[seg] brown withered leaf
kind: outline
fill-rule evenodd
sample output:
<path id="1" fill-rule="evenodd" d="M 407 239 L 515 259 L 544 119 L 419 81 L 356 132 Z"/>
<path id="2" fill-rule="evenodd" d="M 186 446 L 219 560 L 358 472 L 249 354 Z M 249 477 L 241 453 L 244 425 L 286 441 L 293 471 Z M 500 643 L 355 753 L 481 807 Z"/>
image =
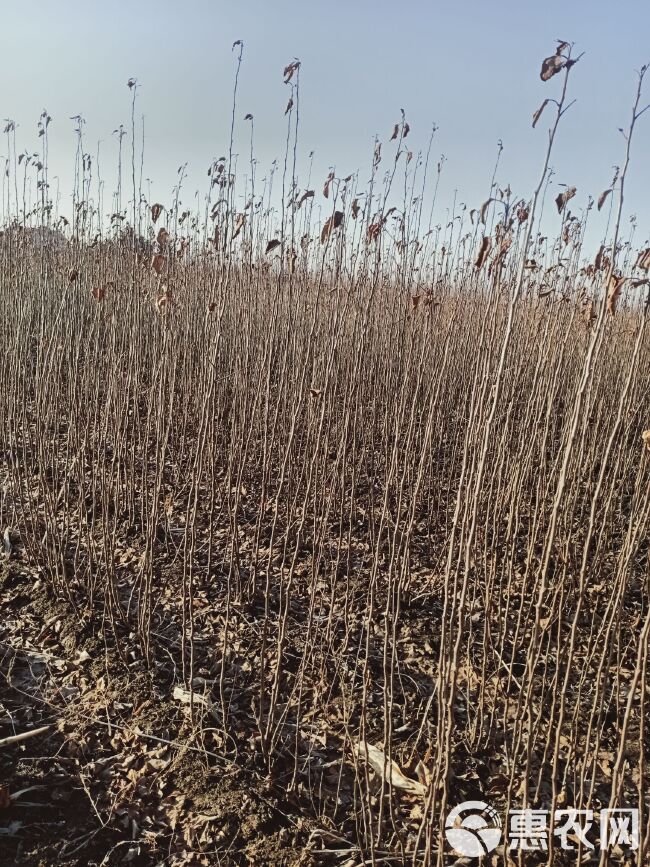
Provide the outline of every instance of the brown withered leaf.
<path id="1" fill-rule="evenodd" d="M 284 114 L 288 114 L 291 110 L 294 104 L 293 98 L 290 98 L 287 104 Z"/>
<path id="2" fill-rule="evenodd" d="M 373 167 L 377 167 L 381 160 L 381 143 L 377 142 L 375 146 L 373 158 Z"/>
<path id="3" fill-rule="evenodd" d="M 330 172 L 325 182 L 323 189 L 323 196 L 327 199 L 329 196 L 329 191 L 330 185 L 334 179 L 334 172 Z"/>
<path id="4" fill-rule="evenodd" d="M 617 303 L 624 284 L 627 278 L 621 275 L 612 274 L 609 282 L 607 298 L 607 309 L 611 316 L 615 315 Z"/>
<path id="5" fill-rule="evenodd" d="M 608 188 L 600 194 L 597 203 L 597 210 L 600 211 L 604 204 L 608 196 L 612 192 L 612 188 Z"/>
<path id="6" fill-rule="evenodd" d="M 648 429 L 643 431 L 642 436 L 642 440 L 648 450 L 650 450 L 650 429 Z"/>
<path id="7" fill-rule="evenodd" d="M 412 309 L 417 309 L 422 298 L 422 294 L 415 294 L 411 296 Z"/>
<path id="8" fill-rule="evenodd" d="M 156 306 L 158 310 L 161 314 L 165 314 L 168 310 L 172 300 L 171 292 L 167 289 L 166 291 L 159 296 L 156 300 Z"/>
<path id="9" fill-rule="evenodd" d="M 8 808 L 11 806 L 12 800 L 8 789 L 4 784 L 0 788 L 0 811 Z"/>
<path id="10" fill-rule="evenodd" d="M 161 254 L 157 254 L 152 257 L 151 267 L 157 275 L 161 274 L 164 268 L 165 262 L 165 257 Z"/>
<path id="11" fill-rule="evenodd" d="M 480 214 L 479 218 L 481 223 L 485 224 L 486 220 L 487 211 L 490 203 L 497 200 L 491 197 L 483 203 L 480 210 Z"/>
<path id="12" fill-rule="evenodd" d="M 265 252 L 267 254 L 279 246 L 280 246 L 281 242 L 276 239 L 272 239 L 268 241 Z"/>
<path id="13" fill-rule="evenodd" d="M 352 203 L 351 209 L 352 213 L 352 217 L 356 220 L 359 213 L 361 209 L 360 208 L 357 197 L 355 198 Z"/>
<path id="14" fill-rule="evenodd" d="M 321 243 L 325 243 L 337 228 L 341 226 L 343 222 L 344 216 L 343 212 L 339 211 L 335 211 L 333 215 L 327 220 L 323 226 L 321 233 Z"/>
<path id="15" fill-rule="evenodd" d="M 151 213 L 152 221 L 155 225 L 163 210 L 162 204 L 156 203 L 151 206 Z"/>
<path id="16" fill-rule="evenodd" d="M 536 111 L 533 116 L 532 126 L 534 129 L 541 116 L 545 107 L 548 103 L 550 99 L 546 98 L 541 105 Z"/>
<path id="17" fill-rule="evenodd" d="M 300 61 L 293 61 L 284 68 L 283 74 L 285 83 L 289 83 L 295 73 L 300 67 Z"/>
<path id="18" fill-rule="evenodd" d="M 565 58 L 558 53 L 544 59 L 539 77 L 545 82 L 549 80 L 564 68 L 567 62 Z"/>
<path id="19" fill-rule="evenodd" d="M 366 761 L 372 768 L 379 778 L 385 780 L 389 786 L 401 789 L 415 795 L 426 796 L 427 787 L 417 780 L 406 777 L 394 760 L 389 760 L 383 750 L 364 741 L 360 741 L 352 748 L 357 757 Z"/>
<path id="20" fill-rule="evenodd" d="M 390 138 L 391 141 L 397 139 L 399 134 L 399 124 L 395 124 L 394 127 L 393 132 Z"/>
<path id="21" fill-rule="evenodd" d="M 92 288 L 91 293 L 92 297 L 97 301 L 100 302 L 104 300 L 106 292 L 104 287 L 100 286 L 95 286 L 97 287 Z"/>
<path id="22" fill-rule="evenodd" d="M 296 204 L 296 210 L 300 209 L 302 205 L 308 198 L 312 198 L 315 194 L 315 190 L 306 190 L 302 195 Z"/>
<path id="23" fill-rule="evenodd" d="M 558 213 L 562 213 L 565 208 L 568 201 L 576 195 L 577 189 L 574 185 L 571 187 L 567 187 L 565 191 L 561 193 L 556 197 L 555 202 L 557 207 Z"/>
<path id="24" fill-rule="evenodd" d="M 490 236 L 485 235 L 482 239 L 481 244 L 477 258 L 475 264 L 476 269 L 480 270 L 483 266 L 487 258 L 491 245 L 491 240 Z"/>
<path id="25" fill-rule="evenodd" d="M 650 247 L 640 251 L 636 262 L 635 267 L 646 272 L 650 270 Z"/>
<path id="26" fill-rule="evenodd" d="M 569 42 L 562 40 L 558 40 L 558 45 L 556 49 L 556 55 L 561 55 L 568 47 L 569 49 Z"/>
<path id="27" fill-rule="evenodd" d="M 240 213 L 236 216 L 235 221 L 233 239 L 238 237 L 245 223 L 246 217 L 246 213 Z"/>
<path id="28" fill-rule="evenodd" d="M 516 214 L 518 220 L 520 224 L 524 223 L 528 218 L 529 214 L 529 210 L 527 206 L 522 203 L 517 209 Z"/>
<path id="29" fill-rule="evenodd" d="M 70 284 L 76 281 L 79 275 L 79 272 L 77 268 L 71 268 L 68 274 L 68 281 Z"/>
<path id="30" fill-rule="evenodd" d="M 157 233 L 156 241 L 161 247 L 166 245 L 166 244 L 169 239 L 169 234 L 167 230 L 162 226 Z"/>
<path id="31" fill-rule="evenodd" d="M 369 242 L 377 239 L 380 235 L 383 225 L 383 221 L 380 221 L 373 223 L 368 226 L 367 233 Z"/>
<path id="32" fill-rule="evenodd" d="M 403 138 L 407 137 L 410 131 L 410 125 L 406 121 L 403 126 Z"/>

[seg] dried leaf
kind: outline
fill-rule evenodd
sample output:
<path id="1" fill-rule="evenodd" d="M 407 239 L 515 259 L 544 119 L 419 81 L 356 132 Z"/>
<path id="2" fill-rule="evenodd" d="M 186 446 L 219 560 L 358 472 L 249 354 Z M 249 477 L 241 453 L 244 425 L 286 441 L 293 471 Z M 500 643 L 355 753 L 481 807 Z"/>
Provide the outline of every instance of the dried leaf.
<path id="1" fill-rule="evenodd" d="M 486 222 L 487 211 L 490 203 L 497 200 L 494 198 L 490 198 L 484 202 L 481 207 L 480 212 L 480 223 L 481 221 L 484 225 Z"/>
<path id="2" fill-rule="evenodd" d="M 543 101 L 541 105 L 536 111 L 533 116 L 532 126 L 534 129 L 542 114 L 544 109 L 550 100 L 548 98 Z"/>
<path id="3" fill-rule="evenodd" d="M 164 268 L 165 262 L 165 256 L 161 254 L 157 254 L 153 256 L 151 265 L 153 270 L 157 275 L 161 274 Z"/>
<path id="4" fill-rule="evenodd" d="M 576 195 L 577 190 L 578 189 L 574 186 L 567 188 L 564 192 L 560 193 L 556 198 L 555 202 L 558 210 L 558 213 L 562 213 L 568 201 Z"/>
<path id="5" fill-rule="evenodd" d="M 296 210 L 300 209 L 302 205 L 308 198 L 312 198 L 315 194 L 315 190 L 306 190 L 302 195 L 296 204 Z"/>
<path id="6" fill-rule="evenodd" d="M 642 436 L 642 440 L 649 451 L 650 449 L 650 429 L 648 429 L 643 431 Z"/>
<path id="7" fill-rule="evenodd" d="M 354 748 L 355 755 L 368 762 L 376 774 L 394 788 L 398 788 L 410 793 L 425 796 L 426 788 L 421 782 L 406 777 L 394 760 L 388 761 L 384 751 L 361 740 Z"/>
<path id="8" fill-rule="evenodd" d="M 151 206 L 151 214 L 153 223 L 155 224 L 163 210 L 163 205 L 156 203 Z"/>
<path id="9" fill-rule="evenodd" d="M 612 191 L 611 187 L 602 192 L 599 197 L 597 203 L 597 207 L 598 211 L 600 211 L 608 196 Z"/>
<path id="10" fill-rule="evenodd" d="M 609 282 L 607 298 L 607 309 L 611 316 L 615 315 L 617 302 L 622 290 L 624 284 L 627 278 L 623 276 L 612 274 Z"/>
<path id="11" fill-rule="evenodd" d="M 646 272 L 650 270 L 650 247 L 640 251 L 636 262 L 635 267 Z"/>
<path id="12" fill-rule="evenodd" d="M 95 300 L 99 302 L 103 301 L 105 297 L 105 288 L 100 286 L 92 288 L 91 293 Z"/>
<path id="13" fill-rule="evenodd" d="M 267 254 L 279 246 L 280 246 L 281 242 L 279 240 L 275 239 L 271 239 L 267 244 L 265 252 Z"/>
<path id="14" fill-rule="evenodd" d="M 491 245 L 491 237 L 486 235 L 482 239 L 481 244 L 477 258 L 475 264 L 476 269 L 479 270 L 482 268 L 487 258 Z"/>
<path id="15" fill-rule="evenodd" d="M 71 284 L 76 281 L 79 275 L 79 272 L 77 268 L 71 268 L 68 274 L 68 282 Z"/>
<path id="16" fill-rule="evenodd" d="M 326 221 L 322 229 L 321 236 L 321 243 L 325 243 L 334 231 L 342 225 L 344 217 L 343 211 L 335 211 L 333 215 Z"/>
<path id="17" fill-rule="evenodd" d="M 285 111 L 285 115 L 289 113 L 291 110 L 294 104 L 293 98 L 290 98 L 287 104 Z"/>
<path id="18" fill-rule="evenodd" d="M 161 227 L 157 234 L 156 241 L 161 247 L 165 246 L 169 239 L 169 233 L 165 228 Z"/>
<path id="19" fill-rule="evenodd" d="M 391 141 L 397 139 L 399 134 L 399 124 L 395 124 L 394 127 L 393 132 L 390 139 Z"/>
<path id="20" fill-rule="evenodd" d="M 246 217 L 245 213 L 240 213 L 236 216 L 235 221 L 233 239 L 238 237 L 245 223 Z"/>
<path id="21" fill-rule="evenodd" d="M 330 172 L 325 182 L 323 189 L 323 194 L 325 198 L 329 198 L 329 189 L 331 184 L 334 179 L 334 172 Z"/>
<path id="22" fill-rule="evenodd" d="M 361 209 L 360 208 L 357 197 L 355 198 L 352 203 L 351 209 L 352 211 L 352 216 L 355 221 Z"/>
<path id="23" fill-rule="evenodd" d="M 289 83 L 293 76 L 300 66 L 300 61 L 295 61 L 285 66 L 283 74 L 285 83 Z"/>
<path id="24" fill-rule="evenodd" d="M 567 62 L 565 58 L 558 54 L 555 54 L 544 59 L 540 75 L 542 81 L 547 81 L 564 68 Z"/>

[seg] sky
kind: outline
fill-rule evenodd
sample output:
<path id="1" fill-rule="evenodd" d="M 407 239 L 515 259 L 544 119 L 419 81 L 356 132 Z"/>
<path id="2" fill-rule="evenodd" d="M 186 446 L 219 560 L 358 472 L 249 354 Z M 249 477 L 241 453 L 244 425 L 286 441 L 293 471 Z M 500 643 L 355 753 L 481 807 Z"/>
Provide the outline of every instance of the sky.
<path id="1" fill-rule="evenodd" d="M 312 184 L 319 190 L 331 165 L 341 177 L 360 169 L 362 184 L 368 179 L 375 134 L 387 141 L 403 107 L 411 128 L 409 148 L 426 150 L 432 124 L 437 126 L 431 157 L 446 157 L 439 194 L 438 219 L 442 221 L 454 198 L 476 208 L 487 196 L 499 139 L 504 143 L 497 180 L 527 198 L 537 182 L 545 150 L 546 124 L 531 129 L 531 117 L 544 98 L 559 94 L 560 75 L 545 84 L 538 77 L 542 59 L 553 52 L 557 39 L 571 40 L 584 55 L 571 74 L 570 95 L 577 100 L 564 117 L 552 160 L 554 197 L 563 183 L 577 186 L 574 213 L 609 185 L 614 165 L 622 164 L 625 142 L 618 128 L 628 126 L 639 68 L 650 60 L 650 4 L 645 0 L 575 0 L 571 2 L 519 0 L 439 2 L 435 0 L 186 0 L 31 0 L 26 4 L 4 0 L 0 41 L 0 117 L 16 120 L 18 149 L 37 150 L 37 119 L 45 107 L 50 115 L 50 173 L 59 178 L 63 210 L 71 192 L 76 142 L 72 115 L 83 115 L 86 151 L 100 154 L 102 175 L 110 188 L 116 173 L 117 140 L 112 130 L 130 123 L 129 77 L 137 78 L 137 123 L 144 115 L 144 176 L 151 181 L 151 198 L 169 204 L 179 165 L 188 163 L 184 200 L 191 205 L 196 189 L 205 192 L 210 161 L 227 153 L 236 55 L 230 46 L 241 38 L 244 48 L 236 112 L 235 150 L 243 165 L 249 144 L 248 111 L 254 115 L 258 177 L 262 177 L 274 159 L 282 160 L 286 134 L 285 109 L 290 92 L 281 71 L 294 58 L 301 60 L 298 168 L 304 187 L 310 151 L 314 152 Z M 650 110 L 639 122 L 633 148 L 624 215 L 637 214 L 639 242 L 650 234 Z M 606 210 L 591 217 L 596 228 L 606 222 Z M 6 138 L 0 138 L 0 157 L 7 153 Z M 650 74 L 644 104 L 650 102 Z"/>

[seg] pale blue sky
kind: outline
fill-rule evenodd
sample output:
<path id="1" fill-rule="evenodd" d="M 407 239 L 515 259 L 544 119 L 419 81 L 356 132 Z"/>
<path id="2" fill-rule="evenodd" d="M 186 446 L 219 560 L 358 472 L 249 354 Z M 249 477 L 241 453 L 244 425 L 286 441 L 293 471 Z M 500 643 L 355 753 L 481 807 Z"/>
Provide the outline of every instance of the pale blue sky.
<path id="1" fill-rule="evenodd" d="M 359 168 L 365 182 L 375 133 L 387 139 L 403 107 L 411 127 L 410 148 L 425 149 L 432 122 L 439 126 L 432 153 L 436 161 L 442 152 L 447 158 L 440 195 L 440 220 L 456 189 L 460 200 L 474 207 L 486 197 L 498 139 L 505 144 L 498 179 L 526 197 L 537 180 L 546 135 L 544 123 L 532 131 L 531 115 L 545 97 L 557 94 L 559 77 L 546 84 L 539 79 L 540 62 L 560 38 L 570 40 L 586 53 L 572 74 L 575 105 L 566 116 L 552 163 L 556 181 L 578 186 L 574 211 L 609 184 L 613 165 L 621 162 L 624 142 L 616 128 L 627 125 L 639 66 L 650 60 L 650 4 L 637 0 L 576 0 L 572 2 L 519 0 L 447 2 L 416 0 L 232 0 L 226 3 L 215 0 L 74 0 L 3 2 L 0 39 L 0 116 L 18 121 L 18 148 L 37 149 L 36 122 L 44 106 L 52 116 L 50 166 L 69 192 L 76 148 L 71 114 L 85 116 L 86 149 L 94 154 L 98 138 L 102 140 L 103 175 L 109 184 L 114 175 L 116 142 L 111 133 L 120 123 L 129 124 L 130 106 L 127 79 L 133 75 L 139 82 L 138 113 L 146 116 L 145 176 L 152 179 L 154 197 L 167 204 L 179 164 L 190 164 L 185 200 L 189 202 L 195 189 L 205 189 L 208 162 L 227 151 L 234 67 L 233 40 L 243 39 L 245 47 L 238 102 L 235 151 L 245 155 L 249 136 L 244 113 L 253 112 L 261 177 L 273 158 L 282 158 L 286 128 L 284 111 L 289 93 L 281 71 L 295 56 L 302 60 L 300 166 L 306 167 L 306 154 L 315 150 L 315 187 L 320 188 L 330 164 L 343 176 Z M 627 212 L 639 216 L 639 242 L 650 233 L 650 111 L 640 123 L 633 155 Z M 650 78 L 645 101 L 650 102 Z"/>

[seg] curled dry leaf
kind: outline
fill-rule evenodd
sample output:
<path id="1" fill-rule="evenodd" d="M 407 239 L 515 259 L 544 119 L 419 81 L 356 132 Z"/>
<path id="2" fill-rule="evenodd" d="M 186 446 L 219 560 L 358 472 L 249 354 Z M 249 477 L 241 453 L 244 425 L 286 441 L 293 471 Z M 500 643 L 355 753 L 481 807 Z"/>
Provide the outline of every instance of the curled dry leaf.
<path id="1" fill-rule="evenodd" d="M 155 224 L 163 210 L 163 205 L 156 203 L 151 206 L 151 214 L 153 223 Z"/>
<path id="2" fill-rule="evenodd" d="M 642 436 L 642 440 L 648 450 L 650 450 L 650 429 L 648 429 L 643 431 Z"/>
<path id="3" fill-rule="evenodd" d="M 267 254 L 279 246 L 280 246 L 281 242 L 279 240 L 275 239 L 271 239 L 267 244 L 265 252 Z"/>
<path id="4" fill-rule="evenodd" d="M 650 247 L 640 251 L 636 262 L 635 267 L 646 272 L 650 270 Z"/>
<path id="5" fill-rule="evenodd" d="M 244 120 L 252 121 L 253 119 L 253 114 L 251 113 L 247 113 L 244 118 Z"/>
<path id="6" fill-rule="evenodd" d="M 547 81 L 564 68 L 568 60 L 559 54 L 555 54 L 544 59 L 540 74 L 542 81 Z"/>
<path id="7" fill-rule="evenodd" d="M 237 238 L 241 231 L 245 223 L 246 217 L 245 213 L 239 213 L 235 219 L 234 231 L 233 238 Z"/>
<path id="8" fill-rule="evenodd" d="M 323 196 L 327 199 L 329 196 L 329 191 L 330 185 L 334 179 L 334 172 L 330 172 L 325 182 L 323 189 Z"/>
<path id="9" fill-rule="evenodd" d="M 406 121 L 403 126 L 403 138 L 407 137 L 410 131 L 410 125 Z"/>
<path id="10" fill-rule="evenodd" d="M 303 203 L 309 198 L 313 198 L 315 194 L 315 190 L 306 190 L 302 195 L 296 204 L 296 210 L 300 209 Z"/>
<path id="11" fill-rule="evenodd" d="M 480 220 L 484 225 L 486 222 L 487 211 L 491 202 L 496 201 L 492 196 L 482 204 L 480 211 Z"/>
<path id="12" fill-rule="evenodd" d="M 480 270 L 483 266 L 487 258 L 491 245 L 491 240 L 490 236 L 485 235 L 482 239 L 481 244 L 477 258 L 475 264 L 476 269 Z"/>
<path id="13" fill-rule="evenodd" d="M 548 103 L 550 99 L 546 98 L 541 105 L 536 111 L 533 116 L 532 126 L 534 129 L 541 116 L 545 107 Z"/>
<path id="14" fill-rule="evenodd" d="M 168 312 L 172 299 L 169 289 L 166 289 L 165 292 L 158 296 L 156 302 L 156 306 L 159 313 L 164 314 Z"/>
<path id="15" fill-rule="evenodd" d="M 527 206 L 522 203 L 517 209 L 516 214 L 518 220 L 520 224 L 524 223 L 528 218 L 529 214 L 529 210 Z"/>
<path id="16" fill-rule="evenodd" d="M 391 141 L 397 139 L 399 134 L 399 124 L 395 124 L 394 127 L 393 132 L 390 139 Z"/>
<path id="17" fill-rule="evenodd" d="M 157 254 L 152 257 L 151 267 L 157 275 L 161 274 L 164 268 L 165 262 L 165 257 L 161 254 Z"/>
<path id="18" fill-rule="evenodd" d="M 612 274 L 609 282 L 607 298 L 607 309 L 611 316 L 615 315 L 617 302 L 622 290 L 624 284 L 627 278 L 620 275 Z"/>
<path id="19" fill-rule="evenodd" d="M 169 238 L 169 233 L 165 228 L 161 227 L 157 234 L 156 241 L 161 247 L 165 246 Z"/>
<path id="20" fill-rule="evenodd" d="M 559 213 L 563 213 L 562 212 L 565 208 L 568 201 L 576 195 L 577 189 L 575 186 L 567 187 L 567 188 L 564 192 L 560 193 L 556 198 L 555 202 Z"/>
<path id="21" fill-rule="evenodd" d="M 321 236 L 321 243 L 325 243 L 337 228 L 341 226 L 343 222 L 344 216 L 343 212 L 339 211 L 335 211 L 333 215 L 326 221 L 322 229 Z"/>
<path id="22" fill-rule="evenodd" d="M 356 756 L 368 762 L 376 774 L 394 788 L 398 788 L 410 793 L 425 796 L 427 788 L 419 781 L 406 777 L 394 760 L 388 760 L 383 750 L 360 740 L 353 748 Z"/>
<path id="23" fill-rule="evenodd" d="M 300 61 L 295 61 L 285 66 L 283 74 L 285 83 L 289 83 L 293 76 L 300 66 Z"/>
<path id="24" fill-rule="evenodd" d="M 608 196 L 612 192 L 612 188 L 608 188 L 600 194 L 597 203 L 597 208 L 599 212 L 604 204 Z"/>

